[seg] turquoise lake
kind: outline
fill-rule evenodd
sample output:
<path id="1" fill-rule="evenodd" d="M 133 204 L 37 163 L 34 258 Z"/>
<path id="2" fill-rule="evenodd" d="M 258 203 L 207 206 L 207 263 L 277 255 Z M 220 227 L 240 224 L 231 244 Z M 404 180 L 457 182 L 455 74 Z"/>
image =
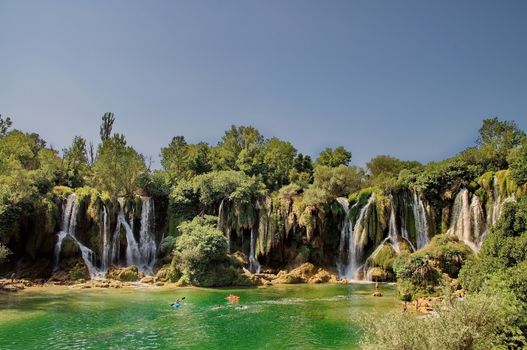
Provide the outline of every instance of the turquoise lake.
<path id="1" fill-rule="evenodd" d="M 60 287 L 9 294 L 5 293 L 0 294 L 0 350 L 15 349 L 353 349 L 358 348 L 361 334 L 358 323 L 362 315 L 367 313 L 380 317 L 387 311 L 398 307 L 394 286 L 381 286 L 384 297 L 376 298 L 371 296 L 372 284 L 345 285 L 286 285 L 263 288 L 239 289 L 157 288 L 90 289 L 80 290 Z M 182 307 L 177 309 L 170 306 L 171 301 L 185 296 Z M 230 303 L 224 298 L 231 293 L 240 296 L 240 303 Z"/>

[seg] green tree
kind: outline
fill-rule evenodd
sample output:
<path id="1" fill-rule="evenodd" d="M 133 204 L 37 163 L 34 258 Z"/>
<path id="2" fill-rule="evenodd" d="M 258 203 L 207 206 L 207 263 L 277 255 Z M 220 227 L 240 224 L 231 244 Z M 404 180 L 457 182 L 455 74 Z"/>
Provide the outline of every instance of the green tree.
<path id="1" fill-rule="evenodd" d="M 210 171 L 210 167 L 208 163 L 208 156 L 209 148 L 207 144 L 203 142 L 196 144 L 188 144 L 183 136 L 175 136 L 169 145 L 161 150 L 161 163 L 164 170 L 168 172 L 171 178 L 175 180 L 188 179 L 194 176 Z"/>
<path id="2" fill-rule="evenodd" d="M 111 135 L 113 124 L 115 120 L 114 114 L 110 112 L 108 112 L 103 115 L 102 119 L 102 123 L 100 127 L 100 133 L 101 141 L 103 142 L 109 139 Z"/>
<path id="3" fill-rule="evenodd" d="M 12 120 L 8 117 L 4 119 L 0 113 L 0 137 L 1 137 L 5 136 L 9 128 L 10 128 L 12 124 Z"/>
<path id="4" fill-rule="evenodd" d="M 511 178 L 516 181 L 517 184 L 521 186 L 527 184 L 527 137 L 524 137 L 522 143 L 521 147 L 515 153 L 513 157 L 511 157 L 510 172 Z"/>
<path id="5" fill-rule="evenodd" d="M 270 189 L 275 190 L 287 184 L 288 182 L 290 172 L 294 167 L 295 157 L 297 152 L 291 143 L 279 140 L 280 139 L 274 137 L 267 141 L 265 148 L 265 153 L 263 161 L 267 169 L 267 176 L 266 183 Z"/>
<path id="6" fill-rule="evenodd" d="M 508 166 L 507 158 L 511 150 L 519 146 L 525 134 L 514 121 L 501 121 L 495 117 L 493 118 L 485 119 L 479 131 L 479 138 L 475 141 L 481 152 L 482 162 L 486 163 L 486 170 L 497 170 L 504 169 Z"/>
<path id="7" fill-rule="evenodd" d="M 136 151 L 131 146 L 127 146 L 124 135 L 118 134 L 114 134 L 100 145 L 98 151 L 97 159 L 93 167 L 93 176 L 92 180 L 95 186 L 114 195 L 132 195 L 139 192 L 139 178 L 147 173 L 147 169 L 144 161 L 144 157 Z"/>
<path id="8" fill-rule="evenodd" d="M 213 170 L 241 170 L 252 175 L 256 173 L 253 168 L 261 164 L 262 151 L 264 143 L 264 139 L 258 130 L 250 126 L 236 126 L 232 125 L 230 130 L 226 131 L 222 139 L 217 146 L 211 149 L 209 160 Z"/>
<path id="9" fill-rule="evenodd" d="M 352 157 L 352 152 L 347 151 L 344 147 L 340 146 L 334 149 L 328 148 L 324 149 L 319 155 L 315 163 L 316 166 L 321 166 L 336 167 L 340 165 L 348 165 Z"/>
<path id="10" fill-rule="evenodd" d="M 197 216 L 192 221 L 182 223 L 178 228 L 181 235 L 177 238 L 175 248 L 172 267 L 176 270 L 173 275 L 180 275 L 183 279 L 194 285 L 207 287 L 231 285 L 238 275 L 235 270 L 230 268 L 227 257 L 228 245 L 226 237 L 215 226 L 218 218 L 212 217 L 203 217 Z"/>
<path id="11" fill-rule="evenodd" d="M 313 186 L 326 192 L 332 198 L 344 196 L 348 196 L 350 194 L 359 190 L 362 185 L 364 175 L 364 171 L 358 167 L 354 166 L 348 167 L 350 166 L 341 165 L 336 167 L 318 166 L 315 169 Z"/>
<path id="12" fill-rule="evenodd" d="M 393 177 L 397 177 L 400 171 L 404 169 L 413 169 L 418 168 L 422 165 L 416 161 L 403 161 L 391 156 L 387 155 L 380 155 L 373 158 L 367 163 L 367 167 L 371 176 L 375 177 L 383 175 L 387 175 Z"/>
<path id="13" fill-rule="evenodd" d="M 86 140 L 79 136 L 75 136 L 71 146 L 63 151 L 64 167 L 64 176 L 67 185 L 74 188 L 77 187 L 82 187 L 84 184 L 85 178 L 88 174 L 89 167 L 86 146 Z"/>

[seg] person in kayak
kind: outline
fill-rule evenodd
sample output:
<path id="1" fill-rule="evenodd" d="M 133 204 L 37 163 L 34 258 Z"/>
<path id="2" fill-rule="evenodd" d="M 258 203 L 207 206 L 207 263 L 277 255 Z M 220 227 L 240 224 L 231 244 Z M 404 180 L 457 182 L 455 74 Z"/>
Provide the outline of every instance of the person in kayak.
<path id="1" fill-rule="evenodd" d="M 182 305 L 181 303 L 183 299 L 184 301 L 185 297 L 180 298 L 182 299 L 177 298 L 175 302 L 170 304 L 170 306 L 177 308 L 178 308 Z"/>

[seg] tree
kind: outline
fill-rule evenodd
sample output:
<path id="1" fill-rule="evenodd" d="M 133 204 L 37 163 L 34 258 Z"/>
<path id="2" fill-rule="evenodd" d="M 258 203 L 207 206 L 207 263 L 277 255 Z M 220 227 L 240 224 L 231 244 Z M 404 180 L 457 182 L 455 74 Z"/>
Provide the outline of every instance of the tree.
<path id="1" fill-rule="evenodd" d="M 343 165 L 337 167 L 317 166 L 315 169 L 313 186 L 323 190 L 332 198 L 344 196 L 347 196 L 352 193 L 358 191 L 361 187 L 364 174 L 363 170 L 355 166 L 350 167 Z"/>
<path id="2" fill-rule="evenodd" d="M 71 146 L 63 151 L 64 165 L 64 176 L 67 184 L 71 187 L 80 187 L 84 185 L 84 177 L 87 176 L 89 167 L 86 146 L 86 140 L 79 136 L 75 136 Z"/>
<path id="3" fill-rule="evenodd" d="M 182 223 L 178 228 L 181 234 L 176 240 L 173 262 L 173 269 L 177 270 L 174 274 L 179 275 L 192 284 L 198 286 L 210 287 L 215 286 L 230 285 L 237 276 L 236 272 L 228 267 L 227 253 L 228 249 L 228 243 L 226 238 L 219 229 L 215 227 L 217 221 L 217 217 L 203 217 L 197 216 L 193 220 Z"/>
<path id="4" fill-rule="evenodd" d="M 367 163 L 367 167 L 371 176 L 376 177 L 381 175 L 385 175 L 393 177 L 397 177 L 400 171 L 404 169 L 412 169 L 420 167 L 422 165 L 416 161 L 403 161 L 391 156 L 387 155 L 380 155 L 373 158 Z"/>
<path id="5" fill-rule="evenodd" d="M 174 180 L 189 179 L 194 176 L 210 171 L 210 167 L 208 163 L 208 156 L 209 148 L 207 144 L 203 142 L 196 144 L 188 144 L 183 136 L 175 136 L 169 145 L 161 150 L 161 162 L 163 169 L 169 173 L 170 177 Z"/>
<path id="6" fill-rule="evenodd" d="M 4 120 L 0 113 L 0 137 L 1 137 L 5 136 L 8 130 L 11 126 L 12 124 L 12 120 L 8 117 L 5 119 Z"/>
<path id="7" fill-rule="evenodd" d="M 344 147 L 340 146 L 334 149 L 328 148 L 324 149 L 319 155 L 315 163 L 316 166 L 321 166 L 336 167 L 340 165 L 348 165 L 352 157 L 352 152 L 347 151 Z"/>
<path id="8" fill-rule="evenodd" d="M 265 152 L 263 161 L 267 169 L 267 174 L 266 183 L 270 189 L 277 189 L 287 184 L 290 172 L 294 167 L 295 156 L 297 152 L 291 143 L 279 140 L 280 139 L 274 137 L 267 141 L 265 148 Z"/>
<path id="9" fill-rule="evenodd" d="M 109 112 L 108 112 L 103 115 L 102 119 L 102 123 L 100 129 L 100 133 L 101 141 L 103 142 L 109 139 L 111 135 L 113 124 L 115 120 L 114 115 L 113 113 Z"/>
<path id="10" fill-rule="evenodd" d="M 146 174 L 147 170 L 144 160 L 144 157 L 131 147 L 126 145 L 126 141 L 123 134 L 114 134 L 100 145 L 98 152 L 97 159 L 93 167 L 93 184 L 97 187 L 108 192 L 113 195 L 124 195 L 128 196 L 138 193 L 139 189 L 139 180 L 140 176 Z"/>
<path id="11" fill-rule="evenodd" d="M 483 162 L 487 169 L 485 170 L 497 170 L 504 169 L 508 166 L 507 158 L 511 150 L 519 146 L 525 134 L 521 129 L 519 129 L 516 123 L 512 121 L 501 121 L 495 117 L 493 118 L 485 119 L 479 131 L 479 136 L 476 143 L 480 150 L 481 154 L 481 162 Z"/>
<path id="12" fill-rule="evenodd" d="M 521 147 L 515 153 L 513 157 L 511 157 L 510 168 L 510 174 L 512 179 L 516 181 L 517 184 L 521 186 L 527 184 L 527 137 L 524 137 L 522 143 Z"/>
<path id="13" fill-rule="evenodd" d="M 185 136 L 177 136 L 173 137 L 169 145 L 161 149 L 161 163 L 165 171 L 172 173 L 175 178 L 185 178 L 185 173 L 188 168 L 188 145 L 184 137 Z"/>
<path id="14" fill-rule="evenodd" d="M 230 130 L 226 131 L 218 145 L 211 150 L 209 160 L 213 170 L 241 170 L 253 176 L 257 172 L 254 168 L 261 164 L 262 149 L 264 144 L 264 139 L 258 130 L 250 126 L 236 126 L 232 125 Z"/>

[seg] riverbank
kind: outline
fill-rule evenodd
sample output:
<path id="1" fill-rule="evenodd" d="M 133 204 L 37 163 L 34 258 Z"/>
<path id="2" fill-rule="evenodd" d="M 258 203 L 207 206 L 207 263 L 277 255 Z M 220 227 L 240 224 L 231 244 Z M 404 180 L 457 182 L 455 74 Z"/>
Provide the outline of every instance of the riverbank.
<path id="1" fill-rule="evenodd" d="M 84 279 L 68 280 L 63 277 L 67 275 L 59 272 L 55 274 L 49 279 L 28 279 L 8 278 L 0 279 L 0 291 L 11 292 L 15 292 L 30 288 L 43 288 L 57 286 L 68 286 L 72 288 L 82 289 L 99 288 L 130 288 L 152 286 L 160 287 L 164 286 L 177 287 L 190 286 L 174 282 L 169 281 L 163 273 L 161 268 L 156 276 L 146 276 L 137 272 L 137 268 L 133 267 L 119 268 L 113 269 L 108 275 L 108 279 L 98 279 L 88 280 Z M 225 287 L 266 287 L 274 285 L 289 284 L 349 284 L 348 280 L 344 278 L 339 278 L 335 272 L 322 268 L 318 268 L 310 263 L 305 263 L 291 270 L 281 270 L 275 274 L 270 271 L 264 271 L 261 273 L 253 274 L 246 270 L 242 272 L 241 284 L 233 286 L 222 286 Z"/>

